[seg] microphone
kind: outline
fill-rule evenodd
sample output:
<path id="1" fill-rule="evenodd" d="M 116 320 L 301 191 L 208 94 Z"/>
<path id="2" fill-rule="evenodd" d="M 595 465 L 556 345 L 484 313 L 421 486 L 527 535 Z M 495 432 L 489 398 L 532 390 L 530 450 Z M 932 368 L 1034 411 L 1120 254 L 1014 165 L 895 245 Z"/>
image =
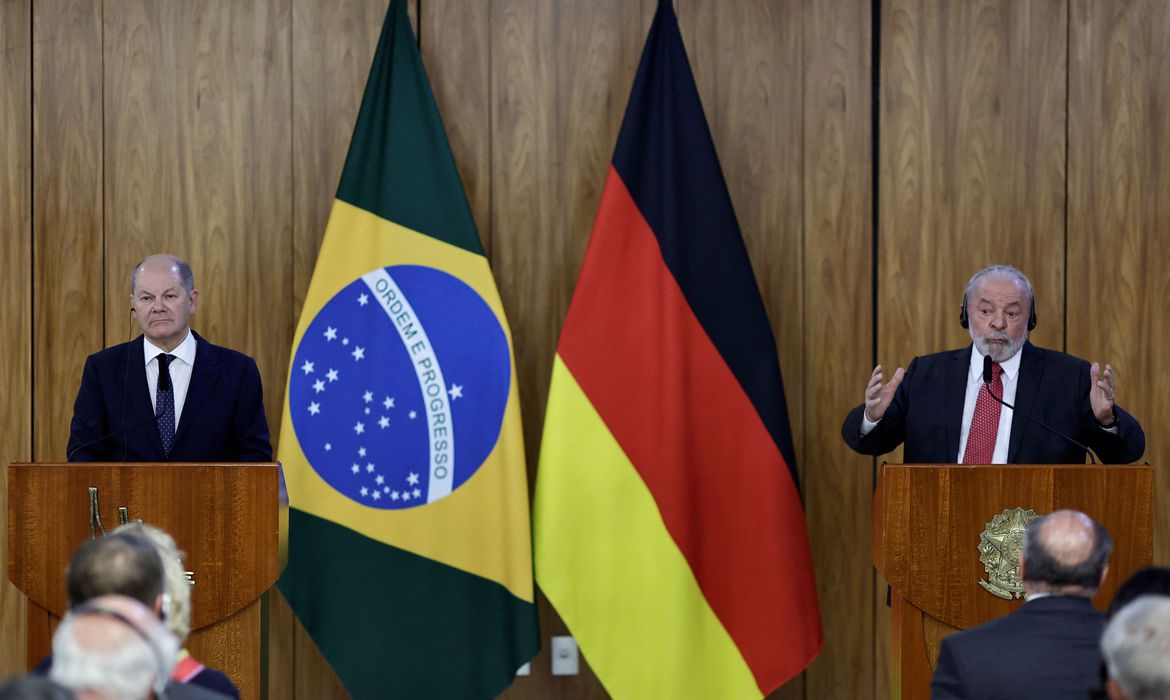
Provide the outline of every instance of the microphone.
<path id="1" fill-rule="evenodd" d="M 73 456 L 78 452 L 84 449 L 121 435 L 135 429 L 157 421 L 161 418 L 162 412 L 157 409 L 154 414 L 148 418 L 100 437 L 81 444 L 71 450 L 67 454 L 67 461 L 71 461 Z"/>
<path id="2" fill-rule="evenodd" d="M 1054 428 L 1028 414 L 1023 414 L 1028 419 L 1068 442 L 1076 446 L 1088 455 L 1093 465 L 1097 465 L 1097 460 L 1093 451 L 1085 445 L 1058 431 Z M 983 356 L 984 363 L 982 377 L 987 393 L 998 403 L 1010 409 L 1015 413 L 1015 407 L 994 394 L 991 388 L 993 360 L 988 354 Z"/>

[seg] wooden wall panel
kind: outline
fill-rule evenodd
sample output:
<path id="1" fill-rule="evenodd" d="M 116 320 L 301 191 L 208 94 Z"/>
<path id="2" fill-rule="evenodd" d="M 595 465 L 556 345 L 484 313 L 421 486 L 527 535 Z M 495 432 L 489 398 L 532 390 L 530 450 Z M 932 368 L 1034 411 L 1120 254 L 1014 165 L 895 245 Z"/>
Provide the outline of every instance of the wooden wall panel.
<path id="1" fill-rule="evenodd" d="M 1170 112 L 1170 51 L 1165 38 L 1170 35 L 1170 5 L 1152 0 L 1119 5 L 1079 1 L 1072 2 L 1070 66 L 1068 286 L 1068 351 L 1087 359 L 1111 363 L 1118 371 L 1118 401 L 1141 421 L 1147 437 L 1146 460 L 1159 467 L 1155 472 L 1158 507 L 1156 511 L 1155 562 L 1170 563 L 1170 456 L 1164 437 L 1170 433 L 1170 395 L 1165 386 L 1165 349 L 1170 342 L 1170 275 L 1164 261 L 1170 238 L 1170 134 L 1166 129 Z"/>
<path id="2" fill-rule="evenodd" d="M 954 315 L 969 274 L 990 261 L 1017 264 L 1037 283 L 1040 345 L 1064 348 L 1075 353 L 1119 366 L 1123 401 L 1145 424 L 1154 463 L 1170 458 L 1157 438 L 1170 415 L 1157 383 L 1157 349 L 1169 343 L 1164 299 L 1170 283 L 1157 264 L 1170 213 L 1165 197 L 1170 149 L 1164 127 L 1170 12 L 1154 0 L 1119 5 L 1076 0 L 883 0 L 876 19 L 867 0 L 676 0 L 681 27 L 752 262 L 777 336 L 800 465 L 826 633 L 826 647 L 803 679 L 775 693 L 782 698 L 864 698 L 885 696 L 884 586 L 871 577 L 868 546 L 872 460 L 849 453 L 836 433 L 846 410 L 859 401 L 872 364 L 875 303 L 878 358 L 893 368 L 919 354 L 967 343 Z M 168 248 L 191 259 L 204 295 L 195 326 L 207 336 L 258 357 L 275 437 L 293 332 L 319 247 L 388 0 L 154 1 L 6 0 L 0 4 L 0 250 L 5 268 L 3 373 L 11 387 L 1 417 L 0 458 L 63 458 L 73 397 L 86 354 L 138 334 L 125 311 L 128 268 L 146 253 Z M 535 473 L 550 369 L 655 1 L 412 0 L 409 7 L 464 184 L 508 313 L 516 346 L 531 481 Z M 269 697 L 342 697 L 345 693 L 278 593 L 269 596 Z M 601 698 L 605 692 L 587 668 L 579 678 L 552 678 L 547 650 L 505 695 L 516 698 Z M 23 600 L 0 591 L 0 659 L 22 659 Z M 874 20 L 880 24 L 880 159 L 872 162 L 870 59 Z M 877 165 L 880 213 L 877 262 L 872 264 L 871 173 Z M 543 642 L 566 629 L 539 597 Z M 1158 560 L 1169 561 L 1170 539 L 1160 536 Z"/>
<path id="3" fill-rule="evenodd" d="M 177 0 L 126 0 L 105 3 L 105 30 L 106 314 L 108 343 L 121 342 L 139 333 L 127 320 L 128 272 L 138 260 L 153 252 L 170 251 L 190 261 L 202 296 L 192 325 L 209 341 L 235 348 L 255 358 L 265 379 L 265 406 L 276 438 L 293 322 L 290 306 L 274 302 L 291 296 L 291 138 L 289 69 L 291 9 L 286 1 L 249 4 L 221 0 L 198 4 Z"/>
<path id="4" fill-rule="evenodd" d="M 802 333 L 788 334 L 780 325 L 779 336 L 796 335 L 805 360 L 803 405 L 788 404 L 804 417 L 802 449 L 803 488 L 826 644 L 806 674 L 806 698 L 876 698 L 874 646 L 881 641 L 874 629 L 875 608 L 870 550 L 871 460 L 853 453 L 840 438 L 840 421 L 858 401 L 872 368 L 871 270 L 872 250 L 871 16 L 869 3 L 836 0 L 809 3 L 804 16 L 804 81 L 803 116 L 804 256 L 802 272 L 805 326 Z"/>
<path id="5" fill-rule="evenodd" d="M 427 0 L 420 10 L 418 37 L 423 58 L 479 235 L 490 258 L 492 238 L 491 223 L 491 172 L 492 132 L 491 109 L 491 28 L 489 3 L 468 3 L 461 0 Z"/>
<path id="6" fill-rule="evenodd" d="M 64 460 L 72 408 L 86 355 L 103 347 L 103 219 L 101 6 L 86 0 L 49 0 L 33 4 L 33 236 L 32 288 L 37 291 L 33 298 L 33 357 L 56 360 L 32 363 L 34 417 L 34 460 Z"/>
<path id="7" fill-rule="evenodd" d="M 1013 264 L 1032 277 L 1040 324 L 1033 335 L 1037 344 L 1062 349 L 1062 300 L 1063 296 L 1065 100 L 1066 6 L 1063 0 L 1021 3 L 1004 0 L 894 0 L 882 4 L 880 212 L 878 275 L 879 361 L 891 368 L 908 363 L 914 355 L 960 346 L 970 341 L 956 322 L 964 286 L 974 272 L 992 262 Z M 865 384 L 857 386 L 858 404 Z"/>
<path id="8" fill-rule="evenodd" d="M 5 399 L 0 405 L 0 492 L 0 577 L 0 678 L 23 670 L 25 654 L 26 609 L 24 596 L 8 581 L 7 574 L 7 510 L 7 465 L 14 461 L 26 461 L 31 457 L 32 417 L 32 397 L 28 380 L 32 369 L 31 343 L 32 331 L 31 239 L 32 225 L 32 19 L 31 0 L 0 3 L 0 385 L 5 386 Z"/>
<path id="9" fill-rule="evenodd" d="M 653 7 L 652 3 L 628 3 L 616 0 L 588 3 L 548 3 L 537 0 L 506 0 L 491 5 L 491 110 L 492 136 L 491 259 L 514 338 L 529 468 L 529 486 L 533 486 L 553 354 L 596 211 Z M 550 677 L 549 636 L 567 632 L 544 598 L 538 594 L 543 651 L 532 661 L 533 677 L 519 679 L 505 695 L 518 698 L 607 697 L 585 662 L 580 679 Z"/>

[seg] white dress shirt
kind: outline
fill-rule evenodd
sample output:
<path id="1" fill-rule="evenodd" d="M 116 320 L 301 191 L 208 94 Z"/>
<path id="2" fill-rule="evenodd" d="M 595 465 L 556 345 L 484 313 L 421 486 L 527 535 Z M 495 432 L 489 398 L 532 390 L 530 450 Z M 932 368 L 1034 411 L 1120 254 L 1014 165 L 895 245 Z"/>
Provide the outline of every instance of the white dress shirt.
<path id="1" fill-rule="evenodd" d="M 195 359 L 197 342 L 193 333 L 188 329 L 186 338 L 170 353 L 173 357 L 169 365 L 169 374 L 172 381 L 175 412 L 175 426 L 177 431 L 190 383 Z M 157 391 L 159 368 L 158 355 L 167 353 L 153 344 L 148 338 L 144 338 L 144 360 L 149 393 L 153 409 L 157 413 Z"/>
<path id="2" fill-rule="evenodd" d="M 962 463 L 967 444 L 968 436 L 979 393 L 984 391 L 983 372 L 984 356 L 973 343 L 971 350 L 971 356 L 961 428 L 957 463 Z M 1006 403 L 1014 405 L 1018 383 L 1022 352 L 1018 351 L 1012 357 L 1001 363 L 1001 379 L 1003 386 L 1003 394 L 1000 398 Z M 1000 418 L 992 460 L 992 464 L 1006 464 L 1007 460 L 1013 410 L 1001 405 Z"/>

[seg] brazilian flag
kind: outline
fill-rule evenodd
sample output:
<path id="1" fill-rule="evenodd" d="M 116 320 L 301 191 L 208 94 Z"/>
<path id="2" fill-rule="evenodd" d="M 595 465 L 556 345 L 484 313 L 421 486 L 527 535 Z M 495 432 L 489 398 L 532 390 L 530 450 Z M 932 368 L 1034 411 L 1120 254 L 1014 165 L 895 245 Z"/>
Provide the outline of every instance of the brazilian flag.
<path id="1" fill-rule="evenodd" d="M 455 165 L 403 2 L 392 1 L 375 55 L 341 180 L 294 339 L 278 453 L 284 465 L 290 502 L 286 567 L 277 585 L 353 697 L 473 698 L 497 696 L 539 648 L 532 568 L 527 488 L 516 374 L 508 325 Z"/>

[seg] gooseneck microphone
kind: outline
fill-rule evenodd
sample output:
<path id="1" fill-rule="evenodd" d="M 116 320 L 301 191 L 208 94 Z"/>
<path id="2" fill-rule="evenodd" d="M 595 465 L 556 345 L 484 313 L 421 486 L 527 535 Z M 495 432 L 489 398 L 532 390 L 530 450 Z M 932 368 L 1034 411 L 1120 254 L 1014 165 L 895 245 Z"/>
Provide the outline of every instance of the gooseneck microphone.
<path id="1" fill-rule="evenodd" d="M 995 401 L 1015 412 L 1015 406 L 1004 401 L 991 390 L 993 359 L 988 355 L 983 355 L 984 360 L 982 377 L 986 391 Z M 1066 435 L 1028 414 L 1022 414 L 1029 420 L 1037 424 L 1085 452 L 1089 457 L 1093 465 L 1098 464 L 1094 453 L 1090 448 Z"/>
<path id="2" fill-rule="evenodd" d="M 121 435 L 156 421 L 160 419 L 162 412 L 156 410 L 156 413 L 146 419 L 81 444 L 69 451 L 67 455 L 67 461 L 70 461 L 75 454 L 84 449 Z"/>

